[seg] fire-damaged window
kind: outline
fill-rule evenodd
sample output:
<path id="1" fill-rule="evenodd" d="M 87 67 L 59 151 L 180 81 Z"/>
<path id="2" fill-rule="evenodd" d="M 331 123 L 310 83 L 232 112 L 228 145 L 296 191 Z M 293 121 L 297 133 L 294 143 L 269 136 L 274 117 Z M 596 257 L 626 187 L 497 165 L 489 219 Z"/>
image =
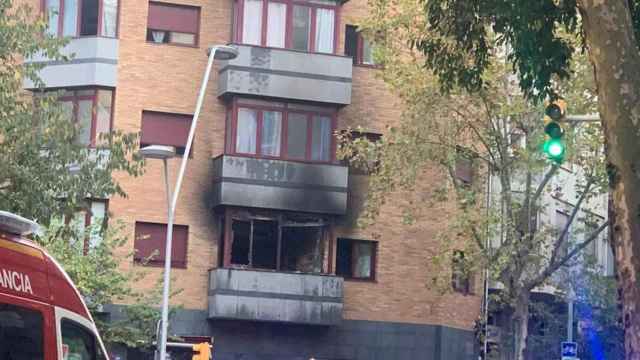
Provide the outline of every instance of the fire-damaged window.
<path id="1" fill-rule="evenodd" d="M 283 271 L 295 271 L 311 273 L 322 273 L 325 255 L 325 235 L 327 224 L 324 220 L 316 217 L 300 218 L 302 217 L 293 218 L 280 215 L 271 217 L 251 215 L 252 214 L 231 214 L 228 221 L 231 231 L 227 234 L 230 244 L 230 258 L 228 264 L 232 266 Z"/>
<path id="2" fill-rule="evenodd" d="M 349 239 L 339 238 L 337 242 L 336 274 L 348 279 L 371 280 L 375 280 L 375 267 L 377 246 L 377 242 L 371 241 Z"/>

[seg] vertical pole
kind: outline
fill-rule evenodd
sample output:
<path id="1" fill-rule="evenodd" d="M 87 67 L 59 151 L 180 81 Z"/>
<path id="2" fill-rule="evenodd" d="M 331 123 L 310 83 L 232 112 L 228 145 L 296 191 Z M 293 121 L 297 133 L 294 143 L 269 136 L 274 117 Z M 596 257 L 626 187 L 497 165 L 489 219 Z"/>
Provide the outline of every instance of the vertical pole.
<path id="1" fill-rule="evenodd" d="M 573 312 L 574 308 L 574 304 L 573 297 L 569 297 L 568 304 L 568 308 L 567 329 L 567 341 L 572 343 L 573 339 L 573 319 L 574 315 Z"/>
<path id="2" fill-rule="evenodd" d="M 170 286 L 171 254 L 171 246 L 173 231 L 173 224 L 176 205 L 193 141 L 194 136 L 197 123 L 205 95 L 207 86 L 209 79 L 217 48 L 213 46 L 210 50 L 207 65 L 199 93 L 196 106 L 182 160 L 173 194 L 170 196 L 171 200 L 169 206 L 165 259 L 163 293 L 162 316 L 161 337 L 159 343 L 160 360 L 166 360 L 166 348 L 168 324 L 168 305 Z M 168 178 L 167 180 L 167 194 L 169 197 Z M 167 169 L 164 174 L 167 175 Z"/>
<path id="3" fill-rule="evenodd" d="M 166 238 L 164 271 L 163 288 L 163 292 L 162 315 L 160 323 L 160 340 L 158 343 L 159 360 L 163 360 L 166 359 L 166 344 L 168 325 L 168 302 L 170 286 L 170 274 L 171 262 L 172 244 L 173 212 L 171 206 L 171 201 L 172 197 L 169 184 L 168 169 L 168 163 L 167 159 L 163 159 L 164 175 L 166 191 L 167 201 L 168 221 Z"/>

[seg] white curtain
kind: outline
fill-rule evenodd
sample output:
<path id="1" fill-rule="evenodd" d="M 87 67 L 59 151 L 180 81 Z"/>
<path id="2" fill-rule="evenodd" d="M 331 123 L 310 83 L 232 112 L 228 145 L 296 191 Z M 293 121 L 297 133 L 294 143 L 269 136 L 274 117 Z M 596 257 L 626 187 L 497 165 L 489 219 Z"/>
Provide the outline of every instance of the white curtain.
<path id="1" fill-rule="evenodd" d="M 334 27 L 335 15 L 333 9 L 317 8 L 316 17 L 316 29 L 315 38 L 316 50 L 317 52 L 332 53 L 334 52 Z"/>
<path id="2" fill-rule="evenodd" d="M 108 37 L 116 37 L 117 17 L 117 0 L 103 0 L 102 4 L 103 8 L 102 13 L 102 24 L 101 35 Z"/>
<path id="3" fill-rule="evenodd" d="M 78 0 L 64 0 L 63 21 L 63 36 L 76 36 L 78 32 L 77 26 L 78 12 Z"/>
<path id="4" fill-rule="evenodd" d="M 101 225 L 103 225 L 106 214 L 106 203 L 99 201 L 95 201 L 91 203 L 91 218 L 90 222 L 91 228 L 89 236 L 89 248 L 95 248 L 102 242 L 103 238 L 103 230 Z"/>
<path id="5" fill-rule="evenodd" d="M 355 267 L 353 276 L 356 278 L 367 278 L 371 277 L 372 245 L 365 243 L 355 243 L 354 246 Z"/>
<path id="6" fill-rule="evenodd" d="M 274 47 L 278 47 L 282 48 L 285 47 L 286 10 L 287 7 L 285 3 L 273 2 L 269 2 L 268 7 L 267 39 L 267 46 Z"/>
<path id="7" fill-rule="evenodd" d="M 60 0 L 48 0 L 47 3 L 48 23 L 48 27 L 47 32 L 54 36 L 58 36 L 59 20 L 60 4 Z"/>
<path id="8" fill-rule="evenodd" d="M 261 154 L 271 156 L 280 156 L 280 151 L 282 123 L 282 115 L 280 112 L 268 111 L 263 112 L 261 147 Z"/>
<path id="9" fill-rule="evenodd" d="M 238 111 L 236 138 L 236 153 L 255 154 L 256 152 L 257 119 L 257 112 L 253 110 L 241 108 Z"/>
<path id="10" fill-rule="evenodd" d="M 261 44 L 262 28 L 262 12 L 263 0 L 245 0 L 244 4 L 243 23 L 242 35 L 244 44 L 259 45 Z"/>
<path id="11" fill-rule="evenodd" d="M 152 33 L 153 41 L 156 43 L 161 43 L 165 40 L 164 39 L 166 32 L 164 31 L 159 31 L 153 30 Z"/>
<path id="12" fill-rule="evenodd" d="M 314 116 L 313 127 L 312 158 L 313 160 L 330 161 L 331 134 L 331 118 L 323 116 Z"/>

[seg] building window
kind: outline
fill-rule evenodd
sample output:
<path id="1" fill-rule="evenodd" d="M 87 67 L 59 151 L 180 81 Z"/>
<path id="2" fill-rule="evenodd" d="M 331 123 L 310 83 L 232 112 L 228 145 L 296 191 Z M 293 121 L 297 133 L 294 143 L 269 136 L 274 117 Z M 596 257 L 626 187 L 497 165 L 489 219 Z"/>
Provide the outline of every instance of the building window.
<path id="1" fill-rule="evenodd" d="M 225 228 L 229 229 L 224 236 L 227 240 L 224 248 L 229 248 L 228 260 L 224 262 L 227 266 L 284 271 L 290 271 L 310 273 L 322 273 L 325 256 L 327 222 L 323 219 L 314 217 L 298 218 L 277 215 L 259 214 L 252 214 L 244 212 L 228 213 Z"/>
<path id="2" fill-rule="evenodd" d="M 553 240 L 554 244 L 557 239 L 558 239 L 569 222 L 570 217 L 568 213 L 560 210 L 556 210 L 554 222 L 555 222 L 555 227 L 556 233 Z M 561 244 L 559 250 L 559 259 L 563 258 L 568 254 L 570 242 L 569 233 L 570 235 L 570 228 L 564 235 L 561 240 Z"/>
<path id="3" fill-rule="evenodd" d="M 339 238 L 337 242 L 336 259 L 336 274 L 342 276 L 346 279 L 371 280 L 375 280 L 375 270 L 377 251 L 377 242 L 371 241 L 349 239 Z"/>
<path id="4" fill-rule="evenodd" d="M 179 114 L 150 111 L 143 111 L 142 115 L 140 148 L 151 145 L 159 145 L 172 146 L 176 148 L 176 153 L 180 155 L 184 154 L 192 119 L 192 115 Z"/>
<path id="5" fill-rule="evenodd" d="M 467 154 L 462 150 L 458 150 L 456 155 L 455 164 L 455 175 L 456 179 L 460 181 L 464 184 L 468 185 L 472 184 L 473 178 L 473 160 L 471 156 Z"/>
<path id="6" fill-rule="evenodd" d="M 48 33 L 54 36 L 68 36 L 72 37 L 91 36 L 116 37 L 117 33 L 118 7 L 118 0 L 45 0 L 45 8 L 48 20 Z"/>
<path id="7" fill-rule="evenodd" d="M 470 294 L 470 278 L 468 270 L 464 252 L 459 250 L 454 250 L 452 258 L 452 278 L 451 282 L 453 290 L 464 294 Z"/>
<path id="8" fill-rule="evenodd" d="M 296 105 L 270 103 L 258 104 L 239 101 L 233 104 L 233 111 L 234 117 L 231 128 L 227 128 L 227 141 L 234 142 L 226 146 L 227 151 L 232 154 L 255 156 L 259 157 L 320 162 L 332 162 L 335 158 L 335 143 L 334 132 L 336 125 L 336 115 L 333 109 L 326 109 Z"/>
<path id="9" fill-rule="evenodd" d="M 349 166 L 349 173 L 355 175 L 369 175 L 377 169 L 380 163 L 379 159 L 375 156 L 371 156 L 371 154 L 359 154 L 359 151 L 355 151 L 349 159 L 345 159 L 345 165 Z M 359 141 L 359 139 L 367 140 L 370 144 L 375 144 L 381 141 L 383 135 L 379 133 L 356 131 L 352 131 L 348 136 L 351 141 Z M 370 149 L 368 145 L 366 149 Z"/>
<path id="10" fill-rule="evenodd" d="M 379 65 L 375 61 L 373 54 L 373 47 L 370 41 L 365 38 L 355 25 L 346 25 L 345 32 L 345 55 L 353 57 L 353 64 L 369 66 L 375 66 Z"/>
<path id="11" fill-rule="evenodd" d="M 113 91 L 104 89 L 85 89 L 81 90 L 69 90 L 63 93 L 59 99 L 62 104 L 63 110 L 66 116 L 76 123 L 78 130 L 78 142 L 86 146 L 95 147 L 97 144 L 101 134 L 107 134 L 111 131 L 112 121 L 113 95 Z"/>
<path id="12" fill-rule="evenodd" d="M 336 6 L 327 1 L 325 5 L 318 2 L 313 2 L 285 0 L 241 0 L 237 3 L 236 18 L 237 41 L 245 44 L 281 48 L 288 48 L 298 50 L 325 53 L 334 53 L 336 30 Z"/>
<path id="13" fill-rule="evenodd" d="M 95 248 L 101 244 L 102 242 L 107 223 L 108 200 L 91 199 L 86 201 L 86 208 L 75 213 L 72 219 L 68 219 L 69 224 L 75 231 L 79 238 L 84 238 L 84 248 L 85 254 L 90 249 Z"/>
<path id="14" fill-rule="evenodd" d="M 198 44 L 199 27 L 200 19 L 200 7 L 153 2 L 149 2 L 149 7 L 147 31 L 147 41 L 155 43 L 165 43 L 195 46 Z"/>
<path id="15" fill-rule="evenodd" d="M 144 222 L 135 222 L 135 235 L 134 246 L 135 250 L 134 259 L 136 263 L 153 266 L 163 266 L 165 259 L 165 249 L 167 230 L 167 224 Z M 171 262 L 171 266 L 175 268 L 186 268 L 187 258 L 188 226 L 182 225 L 174 225 L 173 229 Z"/>

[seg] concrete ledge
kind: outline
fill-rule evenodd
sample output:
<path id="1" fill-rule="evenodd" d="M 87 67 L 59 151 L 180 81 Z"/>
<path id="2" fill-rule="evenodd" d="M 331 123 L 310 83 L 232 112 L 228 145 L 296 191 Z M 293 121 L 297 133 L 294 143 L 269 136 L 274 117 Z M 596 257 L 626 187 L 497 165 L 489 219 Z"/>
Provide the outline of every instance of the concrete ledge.
<path id="1" fill-rule="evenodd" d="M 352 62 L 350 57 L 338 56 L 330 54 L 310 53 L 284 49 L 268 48 L 245 45 L 235 45 L 239 50 L 239 56 L 233 60 L 223 62 L 220 69 L 218 96 L 245 95 L 254 95 L 278 98 L 343 105 L 349 105 L 351 100 Z"/>
<path id="2" fill-rule="evenodd" d="M 41 55 L 26 60 L 27 63 L 37 63 L 46 66 L 40 71 L 40 75 L 47 88 L 55 88 L 85 86 L 95 86 L 116 87 L 117 79 L 118 47 L 118 39 L 98 37 L 73 38 L 62 51 L 65 55 L 71 56 L 71 60 L 67 62 L 54 61 Z M 34 84 L 25 78 L 24 87 L 28 89 L 34 88 Z"/>

